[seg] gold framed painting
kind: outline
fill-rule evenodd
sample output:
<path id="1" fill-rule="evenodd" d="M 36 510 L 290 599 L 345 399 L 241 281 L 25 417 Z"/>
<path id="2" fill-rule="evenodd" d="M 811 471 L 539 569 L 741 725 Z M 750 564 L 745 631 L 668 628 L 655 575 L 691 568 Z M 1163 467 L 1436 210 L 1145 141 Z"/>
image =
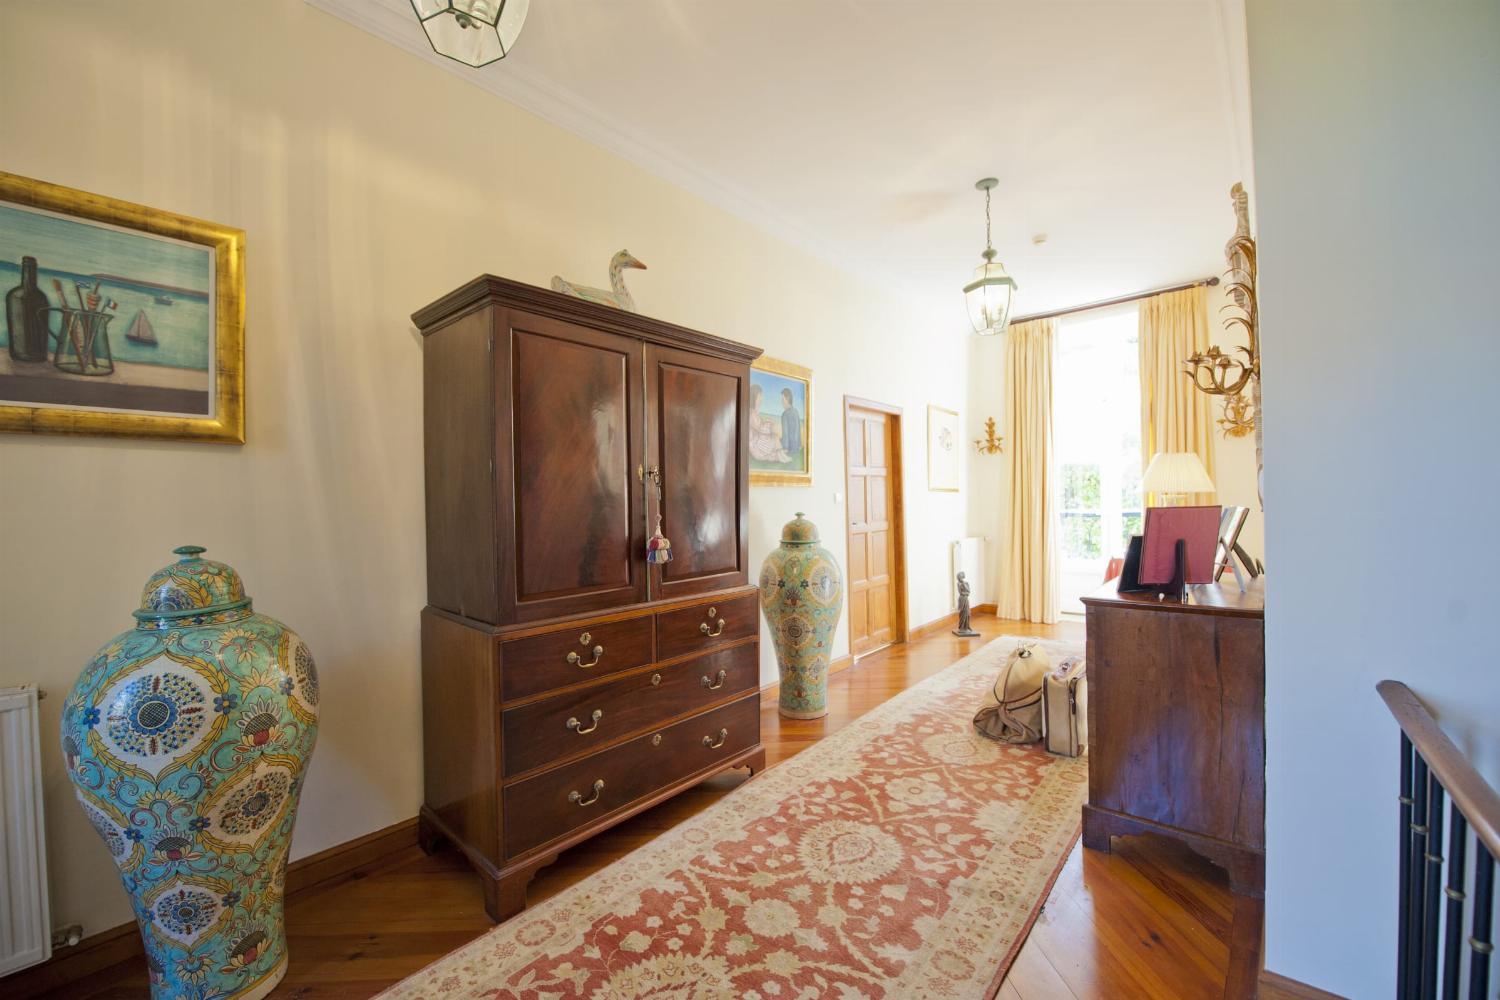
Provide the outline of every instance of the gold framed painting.
<path id="1" fill-rule="evenodd" d="M 928 490 L 938 492 L 958 492 L 960 488 L 959 414 L 955 411 L 929 404 L 927 409 L 928 413 Z"/>
<path id="2" fill-rule="evenodd" d="M 244 231 L 237 229 L 0 171 L 0 287 L 6 298 L 0 323 L 0 431 L 164 438 L 231 443 L 244 443 Z"/>
<path id="3" fill-rule="evenodd" d="M 812 485 L 811 456 L 812 370 L 799 365 L 762 356 L 751 366 L 749 393 L 748 447 L 751 485 Z"/>

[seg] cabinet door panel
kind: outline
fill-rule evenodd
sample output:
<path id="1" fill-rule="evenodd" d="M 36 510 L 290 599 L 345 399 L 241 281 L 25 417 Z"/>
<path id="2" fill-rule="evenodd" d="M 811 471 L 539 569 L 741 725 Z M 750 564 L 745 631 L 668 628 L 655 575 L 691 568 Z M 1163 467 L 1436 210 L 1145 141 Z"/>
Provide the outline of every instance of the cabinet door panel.
<path id="1" fill-rule="evenodd" d="M 510 590 L 516 620 L 531 620 L 610 607 L 645 599 L 643 496 L 634 469 L 641 462 L 643 438 L 639 341 L 513 311 L 509 315 L 508 383 L 512 404 L 508 429 L 509 475 L 513 519 Z"/>
<path id="2" fill-rule="evenodd" d="M 652 525 L 659 510 L 663 532 L 672 544 L 673 560 L 656 568 L 653 596 L 668 599 L 746 583 L 747 576 L 748 486 L 744 414 L 747 406 L 748 366 L 652 345 L 646 352 L 647 405 L 653 424 L 648 447 L 648 463 L 660 468 L 662 480 L 659 506 L 654 493 L 649 502 Z"/>

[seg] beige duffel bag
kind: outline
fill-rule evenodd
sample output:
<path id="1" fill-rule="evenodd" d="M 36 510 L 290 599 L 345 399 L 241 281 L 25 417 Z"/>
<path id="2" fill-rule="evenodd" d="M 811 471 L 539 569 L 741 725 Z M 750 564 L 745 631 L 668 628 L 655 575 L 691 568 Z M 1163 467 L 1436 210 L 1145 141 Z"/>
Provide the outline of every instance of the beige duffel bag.
<path id="1" fill-rule="evenodd" d="M 1021 644 L 1012 652 L 981 708 L 974 718 L 974 725 L 982 734 L 995 739 L 1012 743 L 1036 742 L 1042 738 L 1042 697 L 1043 679 L 1050 669 L 1050 660 L 1044 649 L 1035 644 Z"/>

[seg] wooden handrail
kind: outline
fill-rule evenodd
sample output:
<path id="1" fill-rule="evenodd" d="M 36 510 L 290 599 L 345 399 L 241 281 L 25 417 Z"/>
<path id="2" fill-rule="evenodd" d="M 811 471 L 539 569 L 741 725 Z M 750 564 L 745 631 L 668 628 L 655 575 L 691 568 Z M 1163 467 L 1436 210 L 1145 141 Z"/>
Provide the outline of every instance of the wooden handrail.
<path id="1" fill-rule="evenodd" d="M 1447 735 L 1412 691 L 1402 682 L 1385 679 L 1377 684 L 1377 690 L 1401 728 L 1431 772 L 1467 820 L 1477 839 L 1484 844 L 1492 856 L 1500 858 L 1500 796 L 1479 773 Z"/>

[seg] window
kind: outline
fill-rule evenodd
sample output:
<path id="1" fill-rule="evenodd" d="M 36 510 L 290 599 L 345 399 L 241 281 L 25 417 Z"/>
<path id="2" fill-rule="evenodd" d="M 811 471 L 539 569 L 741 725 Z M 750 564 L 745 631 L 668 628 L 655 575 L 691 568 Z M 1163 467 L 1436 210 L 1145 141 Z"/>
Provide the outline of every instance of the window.
<path id="1" fill-rule="evenodd" d="M 1053 400 L 1061 558 L 1060 608 L 1065 612 L 1083 613 L 1080 597 L 1100 587 L 1109 557 L 1123 554 L 1131 535 L 1139 533 L 1142 525 L 1140 414 L 1137 308 L 1133 305 L 1061 318 L 1058 328 Z"/>

